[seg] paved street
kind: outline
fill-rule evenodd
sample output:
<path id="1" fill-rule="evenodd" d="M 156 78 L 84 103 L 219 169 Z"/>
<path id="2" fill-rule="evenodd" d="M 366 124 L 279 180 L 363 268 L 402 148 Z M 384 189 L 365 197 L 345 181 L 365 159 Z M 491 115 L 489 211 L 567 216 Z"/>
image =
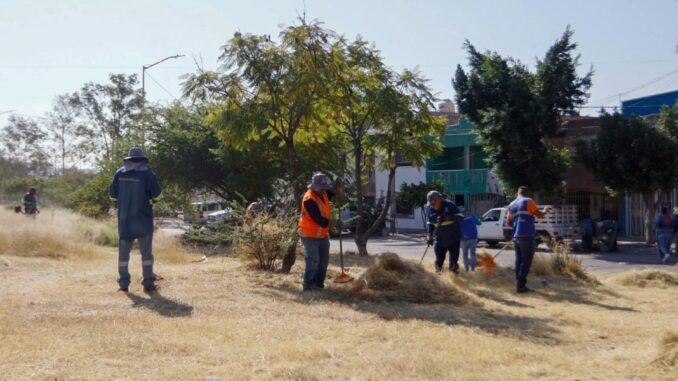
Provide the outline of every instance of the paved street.
<path id="1" fill-rule="evenodd" d="M 636 269 L 654 268 L 678 272 L 678 258 L 672 257 L 667 264 L 663 264 L 659 258 L 656 247 L 648 247 L 638 242 L 619 241 L 618 245 L 619 251 L 614 253 L 605 253 L 597 252 L 586 254 L 576 254 L 582 261 L 587 270 L 594 273 L 602 274 L 620 272 Z M 404 258 L 419 260 L 426 249 L 425 239 L 406 235 L 398 235 L 386 237 L 374 237 L 368 241 L 368 250 L 370 254 L 377 254 L 385 252 L 393 252 Z M 497 261 L 503 266 L 512 266 L 514 259 L 514 250 L 510 247 L 498 254 Z M 343 244 L 344 250 L 357 252 L 353 237 L 344 237 Z M 479 249 L 487 250 L 490 254 L 494 255 L 498 253 L 503 245 L 493 248 L 486 247 L 481 242 Z M 331 239 L 331 251 L 339 251 L 339 239 Z M 430 261 L 435 260 L 432 248 L 427 251 L 425 260 Z M 538 253 L 548 255 L 549 251 L 543 246 L 539 246 Z"/>

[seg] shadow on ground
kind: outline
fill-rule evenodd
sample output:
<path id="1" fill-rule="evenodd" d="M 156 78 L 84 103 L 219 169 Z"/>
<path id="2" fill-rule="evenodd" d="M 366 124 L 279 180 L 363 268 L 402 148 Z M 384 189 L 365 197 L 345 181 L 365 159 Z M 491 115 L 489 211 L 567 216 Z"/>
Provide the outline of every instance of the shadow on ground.
<path id="1" fill-rule="evenodd" d="M 143 308 L 151 310 L 162 316 L 169 317 L 186 317 L 192 315 L 193 306 L 172 300 L 163 296 L 159 292 L 152 293 L 147 297 L 145 297 L 128 292 L 126 295 L 133 303 L 132 307 L 137 308 Z"/>

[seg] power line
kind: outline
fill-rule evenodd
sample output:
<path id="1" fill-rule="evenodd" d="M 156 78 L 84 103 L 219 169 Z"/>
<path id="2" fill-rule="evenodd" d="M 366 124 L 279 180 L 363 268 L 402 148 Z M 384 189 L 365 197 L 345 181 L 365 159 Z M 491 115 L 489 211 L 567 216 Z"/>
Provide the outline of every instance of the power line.
<path id="1" fill-rule="evenodd" d="M 678 73 L 678 69 L 675 69 L 654 79 L 636 87 L 626 91 L 616 94 L 602 98 L 598 98 L 597 101 L 602 101 L 612 99 L 619 96 L 620 100 L 622 96 L 627 95 L 634 92 L 645 88 L 656 83 L 661 82 L 675 74 Z"/>
<path id="2" fill-rule="evenodd" d="M 169 95 L 175 99 L 176 100 L 178 100 L 178 98 L 174 95 L 162 85 L 152 76 L 147 72 L 146 75 L 154 82 L 163 90 Z"/>

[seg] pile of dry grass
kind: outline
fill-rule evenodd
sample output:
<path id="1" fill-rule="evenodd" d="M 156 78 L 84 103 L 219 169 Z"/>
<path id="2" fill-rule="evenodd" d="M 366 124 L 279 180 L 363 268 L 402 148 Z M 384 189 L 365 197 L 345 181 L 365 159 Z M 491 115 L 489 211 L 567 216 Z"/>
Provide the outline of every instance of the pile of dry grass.
<path id="1" fill-rule="evenodd" d="M 664 366 L 668 368 L 673 368 L 678 366 L 678 333 L 674 332 L 669 332 L 664 335 L 660 341 L 659 348 L 659 355 L 655 361 L 655 362 Z"/>
<path id="2" fill-rule="evenodd" d="M 567 276 L 576 281 L 595 284 L 600 284 L 597 279 L 587 273 L 580 259 L 571 254 L 569 247 L 565 245 L 555 245 L 553 253 L 547 256 L 535 255 L 533 260 L 530 272 L 536 276 Z"/>
<path id="3" fill-rule="evenodd" d="M 655 287 L 664 288 L 672 286 L 678 286 L 678 275 L 664 271 L 653 269 L 647 269 L 640 271 L 633 271 L 617 275 L 612 279 L 617 283 L 626 286 L 632 286 L 644 288 L 647 287 Z"/>
<path id="4" fill-rule="evenodd" d="M 442 277 L 427 271 L 421 265 L 401 260 L 398 255 L 391 253 L 385 253 L 374 258 L 373 262 L 356 282 L 355 292 L 364 297 L 372 299 L 388 301 L 400 301 L 414 303 L 439 303 L 466 304 L 470 302 L 470 298 L 461 292 L 450 282 Z"/>

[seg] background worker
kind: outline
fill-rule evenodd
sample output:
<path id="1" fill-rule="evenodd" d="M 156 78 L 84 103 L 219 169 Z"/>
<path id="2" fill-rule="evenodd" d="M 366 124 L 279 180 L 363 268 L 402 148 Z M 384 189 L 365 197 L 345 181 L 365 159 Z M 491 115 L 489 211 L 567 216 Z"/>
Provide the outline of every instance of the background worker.
<path id="1" fill-rule="evenodd" d="M 337 195 L 340 185 L 338 181 L 333 187 L 326 176 L 321 173 L 314 174 L 306 192 L 303 197 L 299 222 L 299 233 L 305 253 L 305 268 L 303 284 L 303 291 L 309 291 L 323 289 L 329 260 L 329 251 L 330 245 L 328 236 L 330 231 L 331 217 L 330 199 Z M 339 221 L 336 225 L 339 229 L 344 228 Z"/>
<path id="2" fill-rule="evenodd" d="M 37 208 L 37 191 L 35 187 L 30 187 L 27 192 L 22 198 L 22 202 L 25 214 L 31 216 L 35 216 L 39 212 Z"/>
<path id="3" fill-rule="evenodd" d="M 121 291 L 127 292 L 131 278 L 128 268 L 130 253 L 135 239 L 138 240 L 142 258 L 143 286 L 145 292 L 154 292 L 160 287 L 155 284 L 155 275 L 153 270 L 154 258 L 152 252 L 153 222 L 153 214 L 152 203 L 160 200 L 162 191 L 155 174 L 147 168 L 148 160 L 140 148 L 132 148 L 124 159 L 124 164 L 115 174 L 109 189 L 109 197 L 117 202 L 118 216 L 119 252 L 118 270 L 119 274 L 118 283 Z"/>
<path id="4" fill-rule="evenodd" d="M 582 250 L 587 253 L 591 252 L 593 249 L 593 239 L 596 235 L 595 234 L 595 224 L 591 219 L 587 217 L 582 220 L 580 224 L 582 246 Z"/>
<path id="5" fill-rule="evenodd" d="M 653 229 L 656 233 L 658 250 L 660 258 L 665 263 L 670 257 L 670 247 L 673 230 L 671 222 L 671 217 L 668 208 L 661 208 L 661 215 L 657 216 Z"/>
<path id="6" fill-rule="evenodd" d="M 427 194 L 428 236 L 427 245 L 434 245 L 434 250 L 436 257 L 435 265 L 437 273 L 441 271 L 445 260 L 446 254 L 449 251 L 450 258 L 449 269 L 456 274 L 460 273 L 458 263 L 461 235 L 461 223 L 463 216 L 454 202 L 443 199 L 442 195 L 437 191 L 432 191 Z"/>
<path id="7" fill-rule="evenodd" d="M 536 204 L 532 199 L 528 197 L 528 189 L 524 186 L 519 186 L 517 194 L 517 198 L 509 204 L 508 209 L 507 223 L 513 227 L 513 237 L 515 248 L 515 266 L 517 286 L 517 293 L 524 293 L 532 291 L 526 286 L 527 278 L 533 258 L 536 246 L 536 239 L 535 218 L 542 218 L 548 213 L 549 209 L 539 210 Z"/>
<path id="8" fill-rule="evenodd" d="M 674 252 L 673 250 L 674 255 L 678 255 L 678 207 L 674 207 L 672 211 L 671 221 L 673 233 L 672 238 L 672 243 L 676 243 L 675 244 Z"/>
<path id="9" fill-rule="evenodd" d="M 476 263 L 476 247 L 478 240 L 477 226 L 483 223 L 477 217 L 476 215 L 467 211 L 466 216 L 461 223 L 461 239 L 460 243 L 462 254 L 463 263 L 466 271 L 475 271 Z"/>

